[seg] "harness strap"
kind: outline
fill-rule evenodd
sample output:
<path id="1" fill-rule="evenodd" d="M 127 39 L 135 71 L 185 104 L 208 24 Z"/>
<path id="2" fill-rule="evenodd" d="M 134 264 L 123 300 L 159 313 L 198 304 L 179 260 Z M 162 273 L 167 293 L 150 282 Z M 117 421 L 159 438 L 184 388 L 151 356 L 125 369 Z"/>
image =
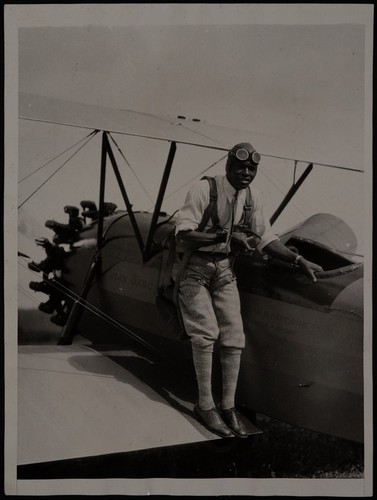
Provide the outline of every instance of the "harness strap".
<path id="1" fill-rule="evenodd" d="M 254 205 L 251 193 L 250 187 L 248 187 L 247 190 L 245 202 L 244 206 L 242 219 L 241 221 L 243 225 L 245 225 L 249 226 L 251 222 L 252 213 L 254 208 Z"/>
<path id="2" fill-rule="evenodd" d="M 207 225 L 210 219 L 212 219 L 212 224 L 215 228 L 219 223 L 217 204 L 217 188 L 216 179 L 212 177 L 203 176 L 201 180 L 205 179 L 209 182 L 210 188 L 210 200 L 208 205 L 205 210 L 201 221 L 198 227 L 197 231 L 203 231 Z M 251 222 L 254 205 L 251 192 L 250 187 L 247 188 L 246 196 L 241 223 L 245 225 L 249 226 Z"/>
<path id="3" fill-rule="evenodd" d="M 172 271 L 176 256 L 176 245 L 175 232 L 174 228 L 173 228 L 166 240 L 165 245 L 169 249 L 165 252 L 163 252 L 163 257 L 161 267 L 163 274 L 160 281 L 159 294 L 163 293 L 167 287 L 171 284 L 171 277 Z"/>
<path id="4" fill-rule="evenodd" d="M 185 250 L 185 251 L 178 266 L 176 275 L 175 280 L 173 292 L 173 303 L 179 308 L 178 293 L 179 289 L 179 285 L 183 275 L 183 273 L 193 253 L 192 249 L 188 250 Z"/>
<path id="5" fill-rule="evenodd" d="M 209 182 L 210 190 L 210 200 L 205 210 L 201 221 L 198 227 L 197 231 L 203 231 L 211 218 L 213 227 L 216 227 L 219 223 L 217 204 L 217 200 L 218 196 L 216 178 L 204 176 L 201 180 L 206 180 Z M 173 302 L 178 306 L 178 293 L 179 283 L 185 268 L 191 257 L 193 250 L 186 250 L 178 267 L 173 294 Z M 248 187 L 246 197 L 242 219 L 243 224 L 250 225 L 253 208 L 253 202 L 250 187 Z"/>
<path id="6" fill-rule="evenodd" d="M 203 231 L 207 225 L 210 219 L 212 219 L 212 224 L 215 228 L 219 224 L 219 220 L 217 206 L 217 186 L 215 178 L 211 177 L 204 176 L 201 180 L 206 180 L 209 182 L 210 190 L 210 200 L 208 205 L 205 210 L 201 221 L 198 227 L 197 231 Z"/>
<path id="7" fill-rule="evenodd" d="M 205 229 L 210 219 L 212 219 L 212 224 L 216 227 L 219 222 L 217 207 L 217 187 L 216 180 L 211 177 L 204 176 L 201 180 L 205 179 L 209 182 L 210 190 L 210 199 L 209 203 L 204 211 L 202 219 L 198 226 L 197 230 L 201 232 Z M 178 294 L 179 284 L 184 271 L 191 257 L 193 250 L 186 250 L 183 255 L 181 260 L 178 266 L 175 281 L 173 293 L 173 301 L 175 305 L 179 307 L 178 298 Z"/>

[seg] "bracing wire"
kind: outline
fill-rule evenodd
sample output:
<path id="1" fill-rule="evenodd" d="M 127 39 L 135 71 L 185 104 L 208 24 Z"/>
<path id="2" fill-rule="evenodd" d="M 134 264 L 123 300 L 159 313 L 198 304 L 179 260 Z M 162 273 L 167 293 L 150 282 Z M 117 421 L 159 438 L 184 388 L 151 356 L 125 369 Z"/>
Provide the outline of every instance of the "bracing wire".
<path id="1" fill-rule="evenodd" d="M 294 177 L 296 173 L 297 162 L 308 163 L 312 163 L 314 167 L 314 165 L 327 167 L 332 168 L 357 172 L 364 173 L 363 170 L 327 164 L 294 159 L 294 158 L 272 155 L 261 153 L 262 158 L 264 156 L 283 160 L 294 161 L 295 163 L 295 168 Z M 225 155 L 195 176 L 167 195 L 165 198 L 166 199 L 172 196 L 178 192 L 189 184 L 194 180 L 209 170 L 221 161 L 227 157 L 228 151 Z M 266 173 L 264 169 L 260 170 L 273 184 L 280 192 L 282 192 L 280 189 L 272 180 Z"/>
<path id="2" fill-rule="evenodd" d="M 293 158 L 276 155 L 272 155 L 261 152 L 261 156 L 280 159 L 283 160 L 294 161 L 295 163 L 294 179 L 295 179 L 297 162 L 310 163 L 314 165 L 351 171 L 363 173 L 364 171 L 360 169 L 350 168 L 331 164 L 314 162 L 310 162 L 307 160 L 300 160 Z M 165 197 L 167 198 L 172 196 L 190 183 L 195 179 L 209 170 L 227 156 L 228 150 L 224 148 L 218 148 L 211 146 L 204 145 L 181 141 L 175 141 L 185 144 L 213 149 L 219 149 L 227 152 L 225 155 L 188 181 L 181 186 L 170 193 Z M 76 154 L 84 147 L 99 130 L 94 130 L 86 137 L 88 138 L 84 145 L 83 145 L 45 181 L 17 208 L 20 208 L 54 175 Z M 142 185 L 136 174 L 117 144 L 113 137 L 109 134 L 113 142 L 129 167 L 141 185 Z M 140 134 L 132 134 L 124 132 L 116 132 L 126 135 L 134 135 L 144 137 L 146 137 Z M 66 150 L 67 151 L 86 139 L 85 137 L 77 143 Z M 152 199 L 146 191 L 143 186 L 142 186 L 146 194 L 153 204 Z M 149 137 L 158 140 L 169 140 L 156 137 Z M 64 124 L 57 122 L 55 122 L 61 125 L 73 126 L 74 125 Z M 20 181 L 21 182 L 34 173 L 34 172 Z M 41 169 L 49 163 L 48 163 L 36 170 Z M 56 157 L 56 158 L 62 155 L 62 153 Z M 270 178 L 270 181 L 276 186 Z M 188 128 L 181 124 L 184 128 Z M 266 177 L 270 177 L 267 174 Z"/>
<path id="3" fill-rule="evenodd" d="M 19 292 L 23 293 L 23 295 L 27 297 L 30 300 L 36 304 L 38 304 L 41 302 L 38 300 L 29 292 L 20 285 L 18 285 L 18 288 Z"/>
<path id="4" fill-rule="evenodd" d="M 285 195 L 285 191 L 281 188 L 273 178 L 273 176 L 270 172 L 268 173 L 267 174 L 267 169 L 261 169 L 260 171 L 261 175 L 264 175 L 268 180 L 277 190 L 280 193 L 284 196 Z"/>
<path id="5" fill-rule="evenodd" d="M 79 151 L 85 147 L 88 142 L 96 135 L 98 131 L 94 130 L 90 135 L 84 144 L 76 151 L 59 167 L 36 189 L 18 206 L 18 210 L 19 209 L 31 198 L 49 181 L 52 177 L 68 163 Z"/>
<path id="6" fill-rule="evenodd" d="M 284 191 L 274 180 L 274 176 L 270 173 L 272 172 L 267 173 L 267 169 L 261 169 L 260 171 L 262 175 L 264 175 L 266 178 L 276 189 L 282 196 L 285 196 L 287 187 L 284 187 Z M 291 160 L 295 162 L 294 167 L 293 179 L 292 183 L 294 184 L 296 180 L 298 161 L 299 160 Z M 296 209 L 301 215 L 305 217 L 306 214 L 300 208 L 294 200 L 291 200 L 291 202 Z M 311 207 L 309 207 L 313 210 L 315 209 Z M 305 203 L 308 205 L 307 200 Z"/>
<path id="7" fill-rule="evenodd" d="M 95 306 L 90 305 L 87 301 L 83 299 L 77 294 L 64 285 L 65 284 L 60 283 L 57 285 L 50 281 L 51 286 L 57 290 L 58 291 L 62 293 L 68 298 L 75 300 L 78 300 L 80 304 L 86 307 L 86 303 L 87 304 L 95 309 Z M 34 274 L 39 275 L 38 271 L 35 271 L 31 269 L 27 266 L 20 262 L 18 264 L 25 269 L 29 271 Z M 42 293 L 44 292 L 39 292 Z"/>
<path id="8" fill-rule="evenodd" d="M 267 173 L 267 169 L 261 169 L 261 174 L 265 176 L 269 182 L 273 185 L 280 194 L 284 197 L 287 191 L 288 187 L 284 190 L 275 182 L 272 174 L 271 173 Z M 305 213 L 297 204 L 294 200 L 291 200 L 292 205 L 296 208 L 297 212 L 299 212 L 301 216 L 305 217 Z M 293 184 L 295 183 L 297 170 L 297 161 L 295 160 L 294 172 L 293 177 Z M 313 209 L 313 206 L 309 208 Z M 308 205 L 307 200 L 306 203 Z"/>
<path id="9" fill-rule="evenodd" d="M 294 161 L 304 163 L 311 163 L 314 165 L 326 167 L 331 168 L 344 170 L 356 172 L 364 173 L 364 170 L 337 165 L 322 163 L 306 160 L 302 160 L 289 157 L 280 156 L 276 155 L 271 155 L 263 153 L 260 153 L 261 157 L 262 156 L 279 159 L 284 160 Z"/>
<path id="10" fill-rule="evenodd" d="M 139 183 L 145 193 L 151 202 L 152 203 L 154 203 L 153 200 L 143 185 L 141 181 L 134 170 L 129 162 L 126 158 L 122 151 L 118 145 L 115 140 L 112 136 L 110 132 L 109 135 L 114 144 L 118 150 L 120 154 L 123 158 L 127 165 L 130 169 Z"/>
<path id="11" fill-rule="evenodd" d="M 95 133 L 95 131 L 92 131 L 87 135 L 83 138 L 78 141 L 74 144 L 69 147 L 65 150 L 54 157 L 32 172 L 27 175 L 23 178 L 18 181 L 18 184 L 20 184 L 27 179 L 37 172 L 42 169 L 67 152 L 76 146 Z"/>
<path id="12" fill-rule="evenodd" d="M 229 149 L 222 146 L 217 147 L 210 145 L 197 143 L 190 141 L 185 141 L 176 139 L 154 136 L 144 134 L 127 132 L 116 130 L 113 132 L 118 134 L 149 139 L 161 141 L 170 142 L 173 140 L 177 143 L 189 145 L 208 149 L 226 151 L 227 154 Z M 364 170 L 336 165 L 307 160 L 293 158 L 276 155 L 272 155 L 264 153 L 260 153 L 261 156 L 269 157 L 278 159 L 296 161 L 304 163 L 312 163 L 313 165 L 326 167 L 356 172 L 364 173 Z M 64 123 L 53 120 L 45 120 L 32 118 L 20 117 L 21 120 L 32 121 L 55 124 L 65 126 L 89 129 L 92 127 L 81 125 L 77 125 L 69 123 Z M 179 124 L 182 128 L 186 128 L 191 131 L 197 134 L 210 139 L 216 142 L 214 139 L 190 129 L 189 127 Z"/>
<path id="13" fill-rule="evenodd" d="M 219 142 L 211 137 L 205 134 L 199 132 L 187 126 L 182 123 L 180 123 L 176 126 L 179 126 L 194 133 L 195 134 L 206 139 L 208 139 L 211 141 L 215 142 L 220 145 L 218 146 L 224 147 L 224 145 Z"/>
<path id="14" fill-rule="evenodd" d="M 316 212 L 316 208 L 310 204 L 309 204 L 307 199 L 303 200 L 299 194 L 300 193 L 296 193 L 296 199 L 291 200 L 292 205 L 301 216 L 306 217 L 307 215 L 305 211 L 301 209 L 297 202 L 297 198 L 301 199 L 305 204 L 305 206 L 309 208 L 312 212 Z M 267 169 L 261 169 L 261 174 L 263 174 L 268 180 L 284 197 L 286 191 L 283 191 L 273 179 L 273 174 L 267 173 Z M 343 250 L 333 249 L 347 255 L 363 258 L 365 255 L 352 252 L 348 252 Z M 294 162 L 293 185 L 296 181 L 297 172 L 299 160 L 293 160 Z"/>
<path id="15" fill-rule="evenodd" d="M 296 159 L 294 162 L 293 182 L 291 183 L 295 184 L 296 180 L 297 166 L 298 162 Z"/>
<path id="16" fill-rule="evenodd" d="M 197 174 L 182 185 L 167 195 L 165 198 L 166 199 L 172 196 L 178 192 L 193 181 L 195 179 L 209 170 L 215 166 L 227 157 L 227 154 L 214 162 L 213 163 L 198 174 Z"/>
<path id="17" fill-rule="evenodd" d="M 57 290 L 62 293 L 67 297 L 74 300 L 88 311 L 94 314 L 101 319 L 114 326 L 121 331 L 128 333 L 132 338 L 140 343 L 159 356 L 163 358 L 171 364 L 173 364 L 171 359 L 166 356 L 153 346 L 119 322 L 95 306 L 91 304 L 86 300 L 81 297 L 77 294 L 61 283 L 57 285 L 50 281 L 51 286 Z M 29 270 L 35 274 L 39 274 L 35 271 L 32 271 L 25 265 L 19 262 L 19 265 Z"/>

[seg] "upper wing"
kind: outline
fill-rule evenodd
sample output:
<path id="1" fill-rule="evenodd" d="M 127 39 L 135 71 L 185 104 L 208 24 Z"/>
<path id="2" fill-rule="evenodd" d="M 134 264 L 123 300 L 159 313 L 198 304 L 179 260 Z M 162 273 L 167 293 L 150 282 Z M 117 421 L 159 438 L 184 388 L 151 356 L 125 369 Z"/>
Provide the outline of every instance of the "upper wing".
<path id="1" fill-rule="evenodd" d="M 44 97 L 20 92 L 19 99 L 19 118 L 29 120 L 72 126 L 82 128 L 103 130 L 111 132 L 148 138 L 172 141 L 227 151 L 227 147 L 199 131 L 195 130 L 196 123 L 191 121 L 189 127 L 177 118 L 161 117 L 150 114 L 121 109 L 116 109 L 89 104 Z"/>
<path id="2" fill-rule="evenodd" d="M 312 163 L 317 165 L 361 172 L 352 161 L 343 161 L 339 164 L 328 163 L 328 159 L 317 147 L 314 153 L 312 146 L 308 150 L 301 144 L 283 137 L 279 137 L 255 131 L 237 129 L 232 127 L 215 125 L 198 120 L 186 119 L 182 117 L 166 117 L 125 109 L 116 109 L 80 102 L 70 101 L 24 93 L 19 93 L 19 119 L 38 121 L 81 128 L 102 130 L 121 134 L 168 141 L 214 149 L 227 152 L 234 144 L 241 142 L 252 142 L 261 155 L 281 159 Z"/>

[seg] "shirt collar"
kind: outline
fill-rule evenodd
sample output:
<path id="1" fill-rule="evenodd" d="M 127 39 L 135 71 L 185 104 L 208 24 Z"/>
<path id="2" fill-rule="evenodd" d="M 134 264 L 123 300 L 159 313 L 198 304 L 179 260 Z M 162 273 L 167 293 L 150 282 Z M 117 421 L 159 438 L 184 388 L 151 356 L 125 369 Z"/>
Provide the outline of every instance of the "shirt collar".
<path id="1" fill-rule="evenodd" d="M 226 177 L 225 175 L 223 179 L 223 184 L 224 190 L 226 194 L 228 200 L 231 204 L 234 197 L 237 190 L 232 186 Z M 239 195 L 240 195 L 243 190 L 239 190 Z"/>

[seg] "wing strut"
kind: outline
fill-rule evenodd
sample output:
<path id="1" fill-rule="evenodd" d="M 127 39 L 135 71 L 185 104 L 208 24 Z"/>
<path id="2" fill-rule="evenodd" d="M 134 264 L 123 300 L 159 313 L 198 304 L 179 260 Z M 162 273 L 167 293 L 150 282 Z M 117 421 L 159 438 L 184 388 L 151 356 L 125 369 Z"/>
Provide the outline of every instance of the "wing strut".
<path id="1" fill-rule="evenodd" d="M 153 215 L 147 239 L 146 246 L 144 244 L 137 221 L 134 214 L 115 159 L 108 137 L 108 132 L 103 130 L 102 140 L 101 163 L 99 203 L 98 228 L 97 235 L 97 245 L 85 282 L 79 295 L 75 302 L 67 323 L 60 338 L 59 343 L 65 345 L 71 343 L 83 311 L 83 306 L 93 281 L 101 265 L 101 257 L 100 253 L 103 242 L 104 205 L 106 177 L 106 168 L 107 156 L 109 157 L 129 215 L 134 231 L 138 243 L 145 263 L 149 259 L 153 238 L 170 174 L 176 150 L 176 142 L 171 142 L 170 148 Z"/>
<path id="2" fill-rule="evenodd" d="M 165 193 L 171 170 L 174 159 L 175 153 L 177 148 L 174 140 L 171 144 L 162 179 L 154 210 L 145 248 L 144 250 L 143 257 L 145 263 L 149 258 L 154 234 L 158 220 L 161 208 Z"/>
<path id="3" fill-rule="evenodd" d="M 63 331 L 59 341 L 59 345 L 66 345 L 71 343 L 83 311 L 83 306 L 93 281 L 101 265 L 101 257 L 100 252 L 103 242 L 104 201 L 106 178 L 106 169 L 107 155 L 109 157 L 127 209 L 141 252 L 143 253 L 144 249 L 144 243 L 134 214 L 122 180 L 119 171 L 115 158 L 108 139 L 108 131 L 103 131 L 102 139 L 101 162 L 99 205 L 97 240 L 96 250 L 91 263 L 88 273 L 81 291 L 74 304 L 67 323 Z"/>
<path id="4" fill-rule="evenodd" d="M 104 147 L 105 151 L 108 155 L 112 164 L 114 172 L 122 194 L 134 231 L 137 240 L 141 251 L 142 253 L 144 249 L 144 243 L 134 214 L 132 209 L 132 205 L 130 202 L 119 171 L 115 158 L 108 139 L 107 132 L 103 132 L 103 137 Z M 102 218 L 103 221 L 103 215 Z"/>
<path id="5" fill-rule="evenodd" d="M 270 219 L 270 224 L 273 225 L 276 220 L 280 215 L 293 197 L 302 184 L 313 169 L 313 163 L 310 163 L 298 180 L 293 184 L 286 195 L 283 200 L 273 214 Z"/>
<path id="6" fill-rule="evenodd" d="M 100 263 L 100 257 L 98 247 L 93 258 L 88 272 L 83 286 L 80 293 L 75 301 L 71 311 L 69 315 L 68 320 L 63 330 L 57 345 L 70 345 L 76 333 L 76 328 L 81 318 L 88 293 L 95 277 Z"/>

